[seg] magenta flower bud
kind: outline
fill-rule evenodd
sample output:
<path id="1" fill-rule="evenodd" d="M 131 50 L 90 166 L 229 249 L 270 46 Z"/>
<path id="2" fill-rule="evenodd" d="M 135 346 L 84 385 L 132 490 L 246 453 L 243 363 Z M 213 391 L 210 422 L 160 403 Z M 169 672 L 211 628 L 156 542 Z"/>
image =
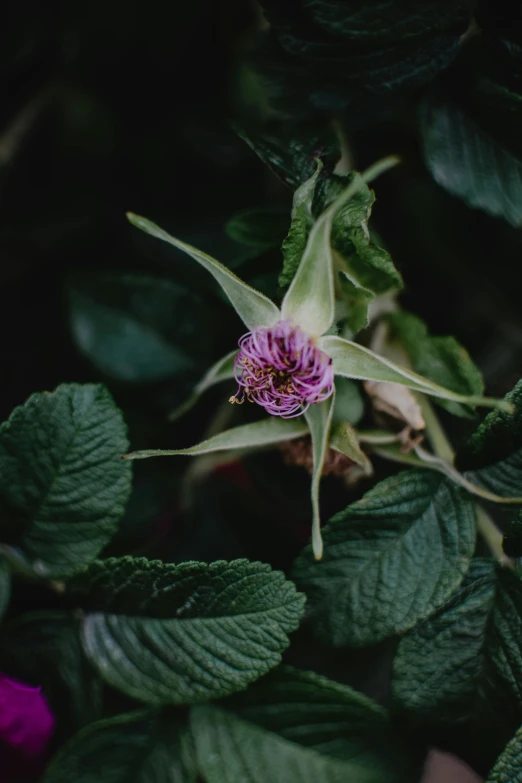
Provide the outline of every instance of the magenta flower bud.
<path id="1" fill-rule="evenodd" d="M 299 326 L 295 326 L 287 318 L 270 327 L 259 327 L 243 336 L 239 341 L 240 350 L 235 362 L 235 376 L 239 386 L 237 394 L 230 398 L 230 402 L 242 403 L 245 398 L 262 406 L 268 413 L 286 418 L 296 417 L 305 412 L 309 405 L 323 401 L 333 393 L 334 377 L 332 361 Z"/>
<path id="2" fill-rule="evenodd" d="M 24 774 L 29 768 L 34 769 L 43 762 L 49 742 L 53 734 L 55 721 L 46 699 L 39 687 L 34 687 L 10 678 L 0 673 L 0 781 L 4 782 L 3 773 L 8 769 L 10 774 L 4 780 L 15 780 L 22 779 Z"/>

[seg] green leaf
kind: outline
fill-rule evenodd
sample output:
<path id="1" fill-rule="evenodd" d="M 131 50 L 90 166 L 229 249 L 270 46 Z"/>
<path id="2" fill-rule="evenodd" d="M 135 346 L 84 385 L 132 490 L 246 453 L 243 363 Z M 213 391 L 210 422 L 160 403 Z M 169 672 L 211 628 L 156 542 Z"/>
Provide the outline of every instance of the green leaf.
<path id="1" fill-rule="evenodd" d="M 437 183 L 454 195 L 459 196 L 471 207 L 478 208 L 491 215 L 503 217 L 514 226 L 522 225 L 522 163 L 484 131 L 478 124 L 453 103 L 440 101 L 432 101 L 423 103 L 421 114 L 421 131 L 426 163 Z"/>
<path id="2" fill-rule="evenodd" d="M 357 384 L 350 380 L 342 377 L 338 377 L 335 382 L 336 395 L 332 422 L 337 423 L 347 422 L 350 424 L 355 425 L 360 421 L 364 414 L 364 402 L 361 393 Z"/>
<path id="3" fill-rule="evenodd" d="M 169 281 L 145 276 L 116 273 L 98 272 L 78 275 L 71 279 L 68 288 L 70 325 L 74 340 L 84 355 L 100 370 L 109 377 L 128 382 L 152 382 L 196 371 L 199 363 L 210 356 L 207 339 L 202 344 L 201 333 L 206 325 L 209 330 L 218 316 L 206 304 L 204 308 L 200 297 Z M 203 321 L 194 318 L 195 309 L 202 313 Z"/>
<path id="4" fill-rule="evenodd" d="M 261 252 L 280 247 L 288 230 L 288 214 L 286 210 L 273 207 L 258 207 L 242 210 L 229 219 L 225 226 L 226 234 L 237 242 L 252 248 L 257 249 Z"/>
<path id="5" fill-rule="evenodd" d="M 57 731 L 62 739 L 101 716 L 103 694 L 101 681 L 86 659 L 80 643 L 78 624 L 70 613 L 56 611 L 24 614 L 10 622 L 3 628 L 0 647 L 0 658 L 2 669 L 22 681 L 42 687 L 58 720 Z"/>
<path id="6" fill-rule="evenodd" d="M 191 396 L 169 414 L 169 420 L 174 421 L 182 416 L 194 407 L 199 400 L 203 393 L 217 383 L 235 378 L 235 361 L 238 351 L 234 350 L 217 361 L 206 373 L 196 385 Z"/>
<path id="7" fill-rule="evenodd" d="M 499 410 L 489 414 L 479 426 L 472 437 L 468 446 L 458 457 L 457 463 L 462 469 L 467 468 L 464 475 L 472 482 L 503 497 L 522 497 L 522 381 L 519 381 L 512 391 L 506 395 L 505 401 L 513 405 L 515 409 L 511 413 Z"/>
<path id="8" fill-rule="evenodd" d="M 9 605 L 11 590 L 11 580 L 10 569 L 4 558 L 0 557 L 0 621 Z"/>
<path id="9" fill-rule="evenodd" d="M 410 471 L 382 481 L 359 501 L 334 516 L 323 530 L 325 556 L 320 563 L 314 563 L 309 545 L 298 558 L 293 573 L 296 583 L 307 593 L 311 606 L 310 617 L 318 633 L 335 645 L 364 646 L 405 631 L 439 608 L 461 581 L 469 566 L 475 543 L 475 513 L 473 504 L 464 492 L 439 475 L 426 471 Z"/>
<path id="10" fill-rule="evenodd" d="M 510 401 L 498 400 L 486 397 L 462 395 L 445 388 L 399 365 L 361 345 L 336 336 L 326 335 L 319 340 L 319 347 L 333 359 L 334 374 L 354 379 L 370 380 L 396 383 L 432 396 L 469 404 L 500 408 L 509 411 L 513 410 Z"/>
<path id="11" fill-rule="evenodd" d="M 312 529 L 312 546 L 314 554 L 316 560 L 320 560 L 323 552 L 323 546 L 322 542 L 319 497 L 319 491 L 323 468 L 329 445 L 330 430 L 335 399 L 335 390 L 330 398 L 320 403 L 312 405 L 307 409 L 304 415 L 309 429 L 312 441 L 313 465 L 311 488 L 311 494 L 313 514 Z"/>
<path id="12" fill-rule="evenodd" d="M 198 765 L 207 783 L 265 783 L 269 779 L 291 783 L 343 783 L 350 780 L 359 783 L 388 783 L 418 780 L 418 775 L 403 776 L 404 769 L 397 770 L 392 767 L 383 768 L 378 759 L 354 754 L 350 760 L 339 759 L 293 742 L 271 731 L 257 726 L 223 710 L 208 705 L 191 709 L 191 725 L 196 747 Z"/>
<path id="13" fill-rule="evenodd" d="M 488 776 L 487 783 L 522 783 L 522 728 L 519 728 L 515 735 L 507 745 L 505 749 L 498 759 Z"/>
<path id="14" fill-rule="evenodd" d="M 144 783 L 195 783 L 197 775 L 187 730 L 181 718 L 172 711 L 151 709 L 129 713 L 91 724 L 76 735 L 55 757 L 41 783 Z"/>
<path id="15" fill-rule="evenodd" d="M 242 689 L 280 662 L 282 653 L 288 645 L 288 633 L 296 629 L 303 611 L 303 598 L 281 572 L 272 571 L 268 565 L 240 560 L 230 562 L 218 561 L 211 564 L 188 562 L 178 565 L 127 557 L 95 563 L 85 576 L 78 577 L 75 591 L 87 611 L 82 623 L 82 642 L 88 657 L 105 680 L 131 697 L 156 705 L 172 703 L 196 703 L 228 694 Z"/>
<path id="16" fill-rule="evenodd" d="M 299 265 L 281 306 L 282 317 L 291 319 L 313 336 L 319 336 L 325 333 L 333 323 L 335 299 L 334 294 L 334 265 L 331 242 L 331 234 L 333 222 L 337 214 L 364 185 L 398 163 L 398 158 L 390 157 L 379 161 L 358 177 L 353 179 L 337 198 L 333 201 L 314 223 L 309 233 L 306 246 Z"/>
<path id="17" fill-rule="evenodd" d="M 330 447 L 342 453 L 355 463 L 363 467 L 365 475 L 371 475 L 372 471 L 372 466 L 368 457 L 361 449 L 355 429 L 347 422 L 333 424 L 329 443 Z"/>
<path id="18" fill-rule="evenodd" d="M 470 358 L 466 350 L 452 337 L 431 337 L 424 322 L 412 314 L 403 312 L 389 314 L 388 318 L 392 332 L 406 351 L 415 371 L 438 384 L 462 395 L 479 396 L 485 391 L 481 374 Z M 470 410 L 460 404 L 436 398 L 437 402 L 455 415 L 470 416 Z"/>
<path id="19" fill-rule="evenodd" d="M 184 455 L 195 456 L 220 451 L 228 450 L 258 448 L 282 442 L 303 436 L 308 433 L 308 427 L 302 417 L 293 419 L 286 419 L 270 416 L 259 421 L 234 428 L 218 434 L 192 447 L 175 450 L 146 450 L 138 451 L 125 455 L 126 459 L 144 459 L 150 457 Z"/>
<path id="20" fill-rule="evenodd" d="M 467 724 L 472 732 L 481 731 L 490 743 L 504 744 L 522 720 L 522 584 L 515 574 L 488 561 L 477 559 L 473 563 L 464 581 L 437 614 L 417 626 L 400 642 L 394 664 L 393 691 L 395 702 L 418 723 Z"/>
<path id="21" fill-rule="evenodd" d="M 128 449 L 125 423 L 109 392 L 101 385 L 62 384 L 53 392 L 36 393 L 22 406 L 15 409 L 9 420 L 0 426 L 0 540 L 19 549 L 37 572 L 49 578 L 63 577 L 75 573 L 93 560 L 110 540 L 123 513 L 131 488 L 131 467 L 120 459 Z"/>
<path id="22" fill-rule="evenodd" d="M 512 519 L 504 533 L 502 546 L 504 551 L 509 557 L 516 558 L 522 557 L 522 511 L 519 512 L 514 519 Z"/>
<path id="23" fill-rule="evenodd" d="M 322 164 L 319 160 L 316 170 L 313 175 L 297 188 L 294 194 L 290 228 L 287 235 L 282 244 L 282 250 L 284 262 L 279 279 L 280 286 L 285 288 L 290 285 L 298 269 L 306 248 L 309 232 L 313 224 L 312 206 L 317 180 L 322 168 Z"/>
<path id="24" fill-rule="evenodd" d="M 274 303 L 262 294 L 244 283 L 226 267 L 212 257 L 193 247 L 173 237 L 152 222 L 142 217 L 128 213 L 128 219 L 134 225 L 150 235 L 162 240 L 185 252 L 206 269 L 216 280 L 223 289 L 237 313 L 250 330 L 260 326 L 271 326 L 280 319 L 280 312 Z"/>
<path id="25" fill-rule="evenodd" d="M 345 761 L 363 761 L 368 767 L 387 772 L 394 778 L 401 771 L 407 777 L 413 775 L 414 765 L 411 753 L 392 728 L 386 710 L 361 693 L 314 673 L 283 666 L 270 673 L 243 692 L 228 699 L 225 705 L 240 717 L 301 746 L 313 749 L 322 754 Z"/>

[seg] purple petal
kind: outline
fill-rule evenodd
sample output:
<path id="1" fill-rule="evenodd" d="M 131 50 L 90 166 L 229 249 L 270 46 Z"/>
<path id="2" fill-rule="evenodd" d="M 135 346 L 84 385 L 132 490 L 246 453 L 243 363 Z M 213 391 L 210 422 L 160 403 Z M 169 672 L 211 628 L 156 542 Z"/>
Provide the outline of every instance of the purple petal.
<path id="1" fill-rule="evenodd" d="M 24 756 L 34 758 L 40 756 L 44 753 L 53 733 L 55 720 L 47 701 L 40 687 L 33 687 L 0 674 L 0 740 Z"/>

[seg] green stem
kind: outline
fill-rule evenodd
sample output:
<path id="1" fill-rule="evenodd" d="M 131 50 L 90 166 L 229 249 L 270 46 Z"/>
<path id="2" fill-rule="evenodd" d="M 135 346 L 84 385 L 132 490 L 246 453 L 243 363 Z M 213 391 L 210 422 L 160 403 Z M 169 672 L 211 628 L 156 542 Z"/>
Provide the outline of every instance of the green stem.
<path id="1" fill-rule="evenodd" d="M 426 432 L 433 448 L 435 454 L 439 457 L 452 464 L 454 460 L 454 451 L 439 421 L 432 404 L 426 395 L 416 393 L 414 396 L 420 407 L 426 427 Z"/>
<path id="2" fill-rule="evenodd" d="M 478 529 L 493 555 L 502 565 L 512 567 L 513 564 L 510 558 L 504 553 L 502 545 L 503 537 L 502 533 L 497 527 L 489 515 L 481 506 L 477 505 L 476 509 Z"/>

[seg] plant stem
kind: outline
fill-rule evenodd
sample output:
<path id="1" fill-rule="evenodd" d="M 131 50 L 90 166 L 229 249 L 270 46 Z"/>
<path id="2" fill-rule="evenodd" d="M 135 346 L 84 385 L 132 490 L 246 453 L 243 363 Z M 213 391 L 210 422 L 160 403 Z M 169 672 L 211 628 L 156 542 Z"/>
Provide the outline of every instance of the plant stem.
<path id="1" fill-rule="evenodd" d="M 420 407 L 426 426 L 426 432 L 433 448 L 435 454 L 439 457 L 452 464 L 454 460 L 454 451 L 439 421 L 432 404 L 429 400 L 426 395 L 418 393 L 414 395 Z"/>

